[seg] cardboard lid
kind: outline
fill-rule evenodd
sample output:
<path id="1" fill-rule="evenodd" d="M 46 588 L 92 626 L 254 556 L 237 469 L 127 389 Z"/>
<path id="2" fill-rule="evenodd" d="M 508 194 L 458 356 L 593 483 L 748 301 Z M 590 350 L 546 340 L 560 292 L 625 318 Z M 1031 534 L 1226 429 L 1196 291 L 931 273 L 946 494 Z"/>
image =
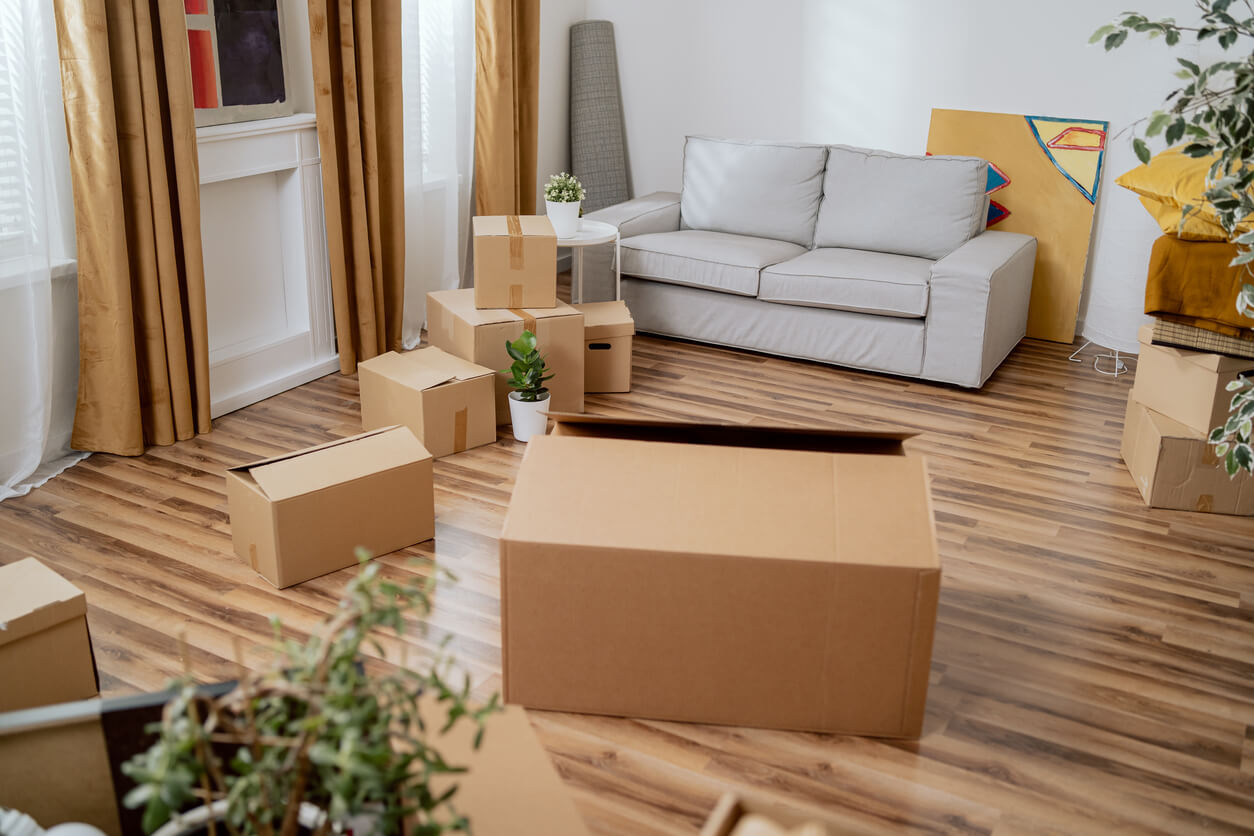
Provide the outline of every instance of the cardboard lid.
<path id="1" fill-rule="evenodd" d="M 247 472 L 269 499 L 276 502 L 346 483 L 375 473 L 389 470 L 431 458 L 430 454 L 408 427 L 394 426 L 379 429 L 287 454 L 231 468 L 230 472 Z"/>
<path id="2" fill-rule="evenodd" d="M 1138 328 L 1138 341 L 1144 345 L 1153 345 L 1159 349 L 1171 352 L 1179 358 L 1211 372 L 1224 374 L 1254 370 L 1254 360 L 1215 353 L 1203 352 L 1186 348 L 1153 342 L 1153 325 L 1147 323 Z"/>
<path id="3" fill-rule="evenodd" d="M 455 380 L 467 380 L 494 374 L 492 370 L 450 354 L 437 347 L 429 346 L 402 353 L 388 352 L 360 363 L 357 369 L 365 369 L 417 390 L 425 390 Z"/>
<path id="4" fill-rule="evenodd" d="M 473 326 L 509 322 L 522 322 L 524 317 L 513 311 L 520 310 L 534 319 L 569 316 L 582 316 L 581 312 L 570 305 L 558 300 L 554 308 L 498 309 L 479 309 L 475 307 L 473 288 L 429 292 L 428 296 L 455 316 Z"/>
<path id="5" fill-rule="evenodd" d="M 608 550 L 635 549 L 655 552 L 744 557 L 922 569 L 939 569 L 925 462 L 918 456 L 902 454 L 901 443 L 908 434 L 787 427 L 673 426 L 673 422 L 572 420 L 572 416 L 552 415 L 559 421 L 553 435 L 532 438 L 510 502 L 503 539 Z"/>
<path id="6" fill-rule="evenodd" d="M 509 221 L 511 217 L 516 217 L 522 235 L 529 237 L 544 237 L 557 238 L 551 222 L 547 216 L 524 215 L 514 216 L 477 216 L 472 218 L 473 236 L 506 236 L 510 234 Z"/>
<path id="7" fill-rule="evenodd" d="M 1207 439 L 1207 434 L 1199 432 L 1167 416 L 1146 407 L 1138 403 L 1137 406 L 1144 410 L 1146 416 L 1151 423 L 1155 431 L 1160 438 L 1177 438 L 1197 441 Z"/>
<path id="8" fill-rule="evenodd" d="M 590 340 L 632 335 L 635 333 L 634 322 L 626 303 L 621 301 L 613 301 L 581 304 L 572 306 L 584 314 L 585 328 L 585 339 Z"/>
<path id="9" fill-rule="evenodd" d="M 33 557 L 28 557 L 14 563 L 0 566 L 0 646 L 7 644 L 73 618 L 86 615 L 85 595 L 77 587 Z"/>

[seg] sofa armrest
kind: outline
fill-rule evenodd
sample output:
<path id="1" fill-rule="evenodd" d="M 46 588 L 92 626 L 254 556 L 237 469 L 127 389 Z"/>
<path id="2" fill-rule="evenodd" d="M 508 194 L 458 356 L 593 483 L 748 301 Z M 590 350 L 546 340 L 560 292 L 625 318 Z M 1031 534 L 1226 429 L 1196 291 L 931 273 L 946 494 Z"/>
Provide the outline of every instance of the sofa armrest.
<path id="1" fill-rule="evenodd" d="M 978 388 L 1025 335 L 1037 246 L 1036 239 L 1028 235 L 999 231 L 985 231 L 935 263 L 931 271 L 923 366 L 923 377 Z"/>
<path id="2" fill-rule="evenodd" d="M 656 192 L 620 203 L 586 214 L 585 218 L 609 223 L 618 228 L 622 238 L 651 233 L 675 231 L 680 230 L 680 194 L 673 192 Z"/>

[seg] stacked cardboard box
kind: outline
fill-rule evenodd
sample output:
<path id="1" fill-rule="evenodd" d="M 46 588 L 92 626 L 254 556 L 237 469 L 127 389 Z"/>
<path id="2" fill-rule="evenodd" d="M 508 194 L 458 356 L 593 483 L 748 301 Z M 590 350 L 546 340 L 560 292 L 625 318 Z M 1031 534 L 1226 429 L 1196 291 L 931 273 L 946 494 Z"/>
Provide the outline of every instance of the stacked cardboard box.
<path id="1" fill-rule="evenodd" d="M 474 267 L 474 305 L 481 309 L 508 308 L 550 308 L 556 306 L 556 235 L 551 223 L 546 216 L 512 216 L 476 216 L 472 220 Z"/>
<path id="2" fill-rule="evenodd" d="M 922 458 L 903 452 L 904 434 L 839 432 L 778 427 L 699 425 L 590 416 L 559 416 L 553 433 L 532 440 L 520 468 L 500 541 L 503 677 L 505 701 L 534 708 L 694 722 L 916 738 L 922 729 L 940 576 L 926 469 Z"/>
<path id="3" fill-rule="evenodd" d="M 1244 373 L 1254 373 L 1254 360 L 1155 344 L 1153 326 L 1146 325 L 1138 332 L 1141 345 L 1135 381 L 1126 411 L 1121 453 L 1146 504 L 1150 507 L 1254 516 L 1254 479 L 1244 472 L 1229 480 L 1207 439 L 1211 430 L 1227 421 L 1231 396 L 1226 385 Z"/>

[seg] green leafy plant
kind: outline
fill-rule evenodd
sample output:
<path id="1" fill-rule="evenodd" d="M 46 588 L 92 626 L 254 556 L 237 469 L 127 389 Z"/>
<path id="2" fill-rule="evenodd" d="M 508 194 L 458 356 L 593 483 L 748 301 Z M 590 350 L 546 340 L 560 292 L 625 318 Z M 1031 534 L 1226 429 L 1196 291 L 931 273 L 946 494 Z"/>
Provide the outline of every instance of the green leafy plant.
<path id="1" fill-rule="evenodd" d="M 1153 20 L 1137 12 L 1126 12 L 1094 32 L 1089 43 L 1102 42 L 1107 52 L 1122 46 L 1132 33 L 1161 39 L 1171 48 L 1190 35 L 1198 42 L 1213 39 L 1225 53 L 1231 53 L 1236 60 L 1220 60 L 1205 66 L 1177 56 L 1181 86 L 1167 94 L 1163 107 L 1144 119 L 1144 137 L 1133 138 L 1134 153 L 1145 164 L 1152 159 L 1148 140 L 1162 135 L 1167 147 L 1185 141 L 1182 152 L 1194 158 L 1214 158 L 1207 175 L 1207 187 L 1198 206 L 1183 206 L 1182 220 L 1207 205 L 1239 252 L 1230 264 L 1254 271 L 1254 231 L 1249 231 L 1254 210 L 1254 4 L 1250 0 L 1194 0 L 1200 18 L 1197 26 L 1183 26 L 1171 18 Z M 1248 380 L 1234 387 L 1230 420 L 1209 435 L 1230 476 L 1243 469 L 1254 473 L 1254 459 L 1250 453 L 1250 411 L 1254 411 Z M 1254 284 L 1244 284 L 1235 301 L 1238 314 L 1254 319 Z"/>
<path id="2" fill-rule="evenodd" d="M 1251 443 L 1254 432 L 1254 379 L 1248 379 L 1243 376 L 1227 384 L 1227 390 L 1234 393 L 1230 405 L 1230 415 L 1225 424 L 1212 430 L 1208 440 L 1215 448 L 1216 455 L 1222 458 L 1226 472 L 1231 478 L 1243 469 L 1254 474 L 1254 448 Z"/>
<path id="3" fill-rule="evenodd" d="M 535 334 L 526 329 L 515 341 L 506 341 L 506 350 L 513 361 L 511 366 L 503 371 L 510 374 L 509 385 L 519 393 L 519 401 L 534 402 L 542 400 L 549 390 L 543 384 L 555 375 L 548 372 L 544 358 L 540 355 Z"/>
<path id="4" fill-rule="evenodd" d="M 445 731 L 462 721 L 477 725 L 474 746 L 479 747 L 487 717 L 500 709 L 497 694 L 482 706 L 471 703 L 469 675 L 458 686 L 452 683 L 453 658 L 443 651 L 411 669 L 403 657 L 389 665 L 382 638 L 388 630 L 402 636 L 410 613 L 429 614 L 434 575 L 404 585 L 383 578 L 367 554 L 359 552 L 362 570 L 349 584 L 337 610 L 303 642 L 284 638 L 281 623 L 272 619 L 275 640 L 273 664 L 242 678 L 232 691 L 210 698 L 187 678 L 176 683 L 177 694 L 164 708 L 162 721 L 149 729 L 159 736 L 152 746 L 122 766 L 137 785 L 124 799 L 129 808 L 144 807 L 143 826 L 150 833 L 189 804 L 225 802 L 226 814 L 207 826 L 210 836 L 220 831 L 236 836 L 290 836 L 299 832 L 298 815 L 303 801 L 325 813 L 317 833 L 336 832 L 345 821 L 365 815 L 382 834 L 434 834 L 469 831 L 469 823 L 452 805 L 456 784 L 437 793 L 430 782 L 437 776 L 466 771 L 444 761 L 419 710 L 419 699 L 434 699 Z M 362 645 L 375 649 L 386 672 L 372 673 Z"/>
<path id="5" fill-rule="evenodd" d="M 558 203 L 570 203 L 582 201 L 586 196 L 586 192 L 579 180 L 569 173 L 563 172 L 559 174 L 552 175 L 544 187 L 544 196 L 546 201 Z"/>

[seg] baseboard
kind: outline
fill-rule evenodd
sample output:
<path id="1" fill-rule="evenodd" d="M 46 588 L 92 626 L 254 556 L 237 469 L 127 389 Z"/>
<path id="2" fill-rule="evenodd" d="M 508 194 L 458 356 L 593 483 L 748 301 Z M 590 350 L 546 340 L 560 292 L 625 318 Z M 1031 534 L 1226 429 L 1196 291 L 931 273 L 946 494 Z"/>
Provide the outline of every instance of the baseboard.
<path id="1" fill-rule="evenodd" d="M 281 376 L 244 390 L 235 392 L 224 398 L 211 400 L 211 417 L 215 419 L 233 411 L 304 384 L 339 370 L 339 358 L 334 356 L 313 365 Z"/>

